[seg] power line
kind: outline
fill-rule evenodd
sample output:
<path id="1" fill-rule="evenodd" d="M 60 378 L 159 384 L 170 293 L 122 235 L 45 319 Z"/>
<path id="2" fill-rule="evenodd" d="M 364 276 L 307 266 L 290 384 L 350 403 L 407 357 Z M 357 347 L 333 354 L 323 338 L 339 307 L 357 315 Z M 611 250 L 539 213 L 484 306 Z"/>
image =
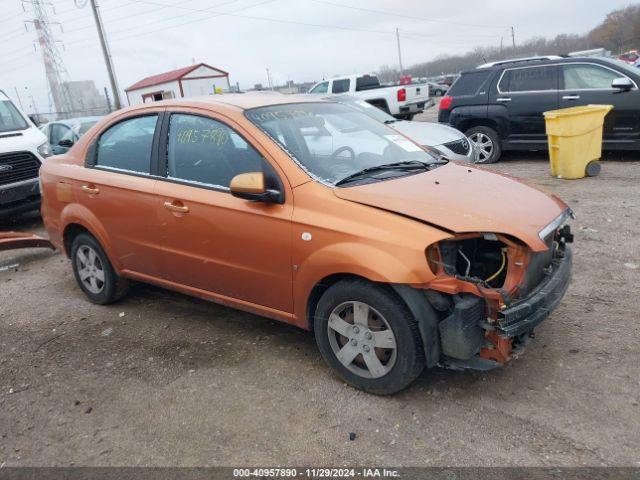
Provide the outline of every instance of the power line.
<path id="1" fill-rule="evenodd" d="M 413 15 L 402 14 L 354 6 L 335 3 L 325 0 L 310 0 L 316 3 L 324 4 L 336 7 L 344 8 L 361 11 L 410 19 L 415 20 L 419 20 L 427 22 L 436 23 L 447 24 L 461 26 L 485 28 L 508 28 L 508 26 L 504 26 L 481 24 L 476 24 L 457 22 L 437 19 L 420 17 Z"/>
<path id="2" fill-rule="evenodd" d="M 12 20 L 17 17 L 21 16 L 26 12 L 19 12 L 15 14 L 8 17 L 6 17 L 0 20 L 0 23 L 4 23 L 4 22 Z"/>
<path id="3" fill-rule="evenodd" d="M 157 7 L 152 9 L 115 18 L 108 21 L 110 25 L 119 21 L 124 20 L 158 11 Z M 192 14 L 194 12 L 189 12 L 182 15 L 168 17 L 148 22 L 143 26 L 147 26 L 151 24 L 160 23 L 164 21 L 173 20 Z M 88 25 L 65 32 L 68 33 L 73 33 L 91 28 L 95 25 Z M 113 35 L 128 31 L 135 30 L 137 27 L 114 31 L 109 34 Z M 167 5 L 167 8 L 175 7 L 176 5 L 189 2 L 194 0 L 181 0 L 175 4 Z M 232 0 L 216 5 L 210 8 L 216 8 L 220 6 L 232 3 L 235 3 L 239 0 Z"/>
<path id="4" fill-rule="evenodd" d="M 144 32 L 135 33 L 130 35 L 126 35 L 118 38 L 113 38 L 111 42 L 121 41 L 130 38 L 136 38 L 161 31 L 163 31 L 193 23 L 211 19 L 212 18 L 224 15 L 238 16 L 231 12 L 227 13 L 219 12 L 212 12 L 208 10 L 199 10 L 213 14 L 206 17 L 191 20 L 172 25 L 166 26 L 156 29 Z M 264 1 L 234 10 L 233 12 L 241 11 L 276 1 L 277 0 L 264 0 Z M 123 33 L 136 30 L 138 28 L 133 28 L 129 29 L 124 29 L 113 33 Z M 79 40 L 72 42 L 67 42 L 70 44 L 76 44 L 85 40 Z M 172 18 L 179 18 L 180 16 Z M 215 6 L 210 8 L 216 8 Z M 185 16 L 190 14 L 185 14 Z"/>

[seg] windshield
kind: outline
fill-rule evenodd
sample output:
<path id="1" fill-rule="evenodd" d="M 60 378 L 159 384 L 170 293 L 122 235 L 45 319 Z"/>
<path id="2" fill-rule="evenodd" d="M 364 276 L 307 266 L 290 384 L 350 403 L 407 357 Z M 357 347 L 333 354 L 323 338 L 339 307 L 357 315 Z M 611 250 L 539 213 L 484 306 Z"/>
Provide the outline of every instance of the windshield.
<path id="1" fill-rule="evenodd" d="M 398 121 L 393 117 L 382 110 L 363 100 L 348 96 L 335 96 L 330 99 L 332 100 L 344 104 L 357 110 L 382 123 L 392 123 Z"/>
<path id="2" fill-rule="evenodd" d="M 19 130 L 23 130 L 29 127 L 26 121 L 11 101 L 5 100 L 0 100 L 0 132 L 5 132 Z"/>
<path id="3" fill-rule="evenodd" d="M 439 162 L 410 140 L 381 123 L 360 112 L 340 104 L 332 103 L 301 103 L 263 107 L 248 110 L 245 116 L 273 139 L 312 176 L 326 183 L 334 185 L 341 180 L 367 168 L 404 162 L 421 162 L 427 164 L 434 164 Z"/>

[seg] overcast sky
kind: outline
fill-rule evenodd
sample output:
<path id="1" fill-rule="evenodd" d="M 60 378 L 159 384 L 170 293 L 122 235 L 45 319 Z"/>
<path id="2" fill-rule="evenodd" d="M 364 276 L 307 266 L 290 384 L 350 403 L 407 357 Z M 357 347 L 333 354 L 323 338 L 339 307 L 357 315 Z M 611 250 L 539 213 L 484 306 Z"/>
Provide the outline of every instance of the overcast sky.
<path id="1" fill-rule="evenodd" d="M 246 89 L 258 83 L 266 84 L 266 68 L 270 68 L 274 83 L 281 84 L 287 80 L 310 81 L 341 74 L 371 71 L 382 65 L 396 65 L 398 61 L 395 28 L 400 30 L 404 66 L 430 60 L 441 54 L 466 52 L 480 45 L 499 45 L 503 35 L 505 44 L 511 41 L 510 26 L 515 26 L 516 43 L 534 36 L 554 36 L 560 33 L 584 33 L 601 21 L 607 12 L 631 3 L 623 0 L 533 0 L 525 2 L 516 0 L 253 0 L 99 0 L 121 90 L 146 76 L 204 61 L 230 72 L 230 81 Z M 30 24 L 26 32 L 24 22 L 34 17 L 27 2 L 23 13 L 21 0 L 0 0 L 2 15 L 0 19 L 0 87 L 15 99 L 14 87 L 18 87 L 25 110 L 32 111 L 30 93 L 40 111 L 49 109 L 49 95 L 40 51 L 34 49 L 35 35 Z M 70 80 L 94 80 L 99 89 L 109 85 L 89 5 L 78 9 L 73 0 L 50 0 L 57 14 L 50 9 L 51 20 L 58 22 L 51 27 L 59 46 Z"/>

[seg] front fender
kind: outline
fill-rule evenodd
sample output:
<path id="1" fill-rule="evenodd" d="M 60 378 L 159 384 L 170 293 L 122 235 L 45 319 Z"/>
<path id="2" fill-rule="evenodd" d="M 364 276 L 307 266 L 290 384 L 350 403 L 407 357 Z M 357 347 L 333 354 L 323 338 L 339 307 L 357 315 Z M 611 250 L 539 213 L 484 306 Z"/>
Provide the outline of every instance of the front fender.
<path id="1" fill-rule="evenodd" d="M 306 329 L 306 311 L 307 301 L 313 288 L 325 278 L 337 274 L 347 274 L 359 276 L 374 282 L 382 282 L 390 284 L 424 284 L 435 278 L 428 267 L 424 251 L 404 249 L 394 255 L 373 245 L 351 242 L 344 242 L 329 245 L 314 251 L 299 264 L 295 273 L 293 286 L 294 294 L 294 307 L 296 319 L 302 327 Z"/>

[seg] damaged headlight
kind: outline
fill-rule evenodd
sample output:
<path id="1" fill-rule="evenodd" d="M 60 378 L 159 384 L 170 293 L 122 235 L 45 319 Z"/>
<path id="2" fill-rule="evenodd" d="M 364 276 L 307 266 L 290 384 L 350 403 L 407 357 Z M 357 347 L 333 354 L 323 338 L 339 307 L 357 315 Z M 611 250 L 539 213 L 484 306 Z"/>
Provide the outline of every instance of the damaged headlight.
<path id="1" fill-rule="evenodd" d="M 575 218 L 573 211 L 569 208 L 561 214 L 539 232 L 539 238 L 543 241 L 548 238 L 548 236 L 557 230 L 572 218 Z"/>
<path id="2" fill-rule="evenodd" d="M 456 278 L 485 286 L 489 288 L 500 288 L 504 283 L 506 278 L 508 261 L 507 256 L 507 245 L 500 241 L 496 235 L 491 233 L 468 238 L 452 240 L 446 240 L 427 248 L 427 259 L 430 268 L 435 274 L 439 272 Z"/>

